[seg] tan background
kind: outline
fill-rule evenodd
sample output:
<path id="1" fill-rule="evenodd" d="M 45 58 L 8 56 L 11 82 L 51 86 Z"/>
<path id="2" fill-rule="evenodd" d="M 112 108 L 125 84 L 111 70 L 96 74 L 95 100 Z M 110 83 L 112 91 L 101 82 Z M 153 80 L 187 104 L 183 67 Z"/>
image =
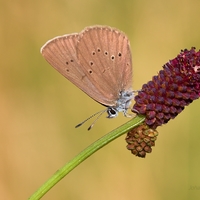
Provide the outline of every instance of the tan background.
<path id="1" fill-rule="evenodd" d="M 56 171 L 88 145 L 106 133 L 129 120 L 120 115 L 117 119 L 109 120 L 103 116 L 89 133 L 87 129 L 91 121 L 78 129 L 74 129 L 75 125 L 95 112 L 101 110 L 102 106 L 92 100 L 53 69 L 42 57 L 39 51 L 41 46 L 49 39 L 55 36 L 80 31 L 86 26 L 100 24 L 116 27 L 126 33 L 130 39 L 133 57 L 134 77 L 133 89 L 140 89 L 142 85 L 151 79 L 169 59 L 173 59 L 183 48 L 189 48 L 193 46 L 200 48 L 200 0 L 155 0 L 151 1 L 111 0 L 87 0 L 27 1 L 23 0 L 11 1 L 1 1 L 0 12 L 0 163 L 0 199 L 8 200 L 13 199 L 26 199 L 37 189 Z M 200 125 L 199 120 L 200 100 L 197 100 L 188 107 L 174 120 L 159 129 L 160 134 L 152 153 L 144 159 L 136 158 L 126 150 L 126 144 L 123 136 L 102 149 L 79 166 L 60 182 L 47 194 L 42 198 L 48 200 L 63 199 L 82 200 L 121 200 L 146 199 L 150 200 L 187 199 L 200 199 L 200 148 L 199 141 Z"/>

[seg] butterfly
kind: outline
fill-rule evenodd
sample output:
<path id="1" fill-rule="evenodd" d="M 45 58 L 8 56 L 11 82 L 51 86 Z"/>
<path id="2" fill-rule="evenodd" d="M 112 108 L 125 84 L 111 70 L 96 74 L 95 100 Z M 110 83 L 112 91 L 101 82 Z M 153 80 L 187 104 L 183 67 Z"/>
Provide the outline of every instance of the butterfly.
<path id="1" fill-rule="evenodd" d="M 130 43 L 126 35 L 118 29 L 107 26 L 91 26 L 86 28 L 79 33 L 74 33 L 56 37 L 48 41 L 41 49 L 41 53 L 48 63 L 66 78 L 89 96 L 96 101 L 106 107 L 104 110 L 96 113 L 76 126 L 77 128 L 86 121 L 97 114 L 100 114 L 95 121 L 107 110 L 108 118 L 113 118 L 117 116 L 119 112 L 123 112 L 125 116 L 128 116 L 127 110 L 129 107 L 134 96 L 134 93 L 132 89 L 132 59 L 130 47 Z M 87 129 L 91 129 L 95 122 Z"/>

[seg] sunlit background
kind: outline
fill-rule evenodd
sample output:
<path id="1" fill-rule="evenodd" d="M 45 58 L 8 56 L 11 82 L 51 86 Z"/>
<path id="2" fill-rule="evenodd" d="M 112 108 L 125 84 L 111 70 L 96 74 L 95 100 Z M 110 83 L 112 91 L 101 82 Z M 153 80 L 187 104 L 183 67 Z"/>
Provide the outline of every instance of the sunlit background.
<path id="1" fill-rule="evenodd" d="M 92 120 L 76 130 L 74 126 L 94 113 L 103 109 L 103 107 L 91 99 L 62 76 L 48 64 L 40 54 L 40 48 L 48 40 L 56 36 L 80 31 L 87 26 L 99 24 L 115 27 L 126 33 L 130 40 L 133 59 L 134 82 L 132 87 L 136 90 L 153 77 L 168 60 L 177 56 L 181 49 L 195 47 L 200 49 L 200 0 L 155 0 L 151 1 L 141 0 L 87 0 L 27 1 L 23 0 L 11 1 L 1 0 L 0 13 L 0 132 L 0 200 L 14 200 L 28 199 L 47 179 L 72 158 L 94 141 L 129 120 L 121 115 L 115 119 L 106 119 L 104 114 L 90 131 L 86 131 Z M 140 199 L 144 200 L 193 199 L 200 199 L 200 144 L 200 119 L 199 115 L 200 105 L 200 100 L 196 100 L 188 107 L 174 120 L 159 128 L 159 136 L 152 153 L 144 159 L 133 156 L 126 148 L 125 135 L 105 147 L 89 158 L 68 175 L 42 198 L 46 200 L 94 200 L 127 200 Z"/>

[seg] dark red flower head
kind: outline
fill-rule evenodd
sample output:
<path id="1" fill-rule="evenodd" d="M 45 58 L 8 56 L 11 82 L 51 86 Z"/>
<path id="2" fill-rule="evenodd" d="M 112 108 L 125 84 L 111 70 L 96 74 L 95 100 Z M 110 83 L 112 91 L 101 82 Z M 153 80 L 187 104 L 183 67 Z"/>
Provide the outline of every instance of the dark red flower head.
<path id="1" fill-rule="evenodd" d="M 145 122 L 132 130 L 129 131 L 126 138 L 126 142 L 128 143 L 127 148 L 129 150 L 135 155 L 141 157 L 145 157 L 147 153 L 151 153 L 153 147 L 157 138 L 158 133 L 156 130 L 157 127 L 168 122 L 169 120 L 174 118 L 188 105 L 200 97 L 200 51 L 196 52 L 194 47 L 190 50 L 184 49 L 178 56 L 164 65 L 162 70 L 155 76 L 148 83 L 143 85 L 142 89 L 138 93 L 138 94 L 135 98 L 135 103 L 132 109 L 132 111 L 138 114 L 144 115 L 146 117 Z"/>
<path id="2" fill-rule="evenodd" d="M 158 73 L 158 75 L 153 77 L 151 81 L 146 84 L 144 84 L 141 90 L 135 98 L 135 104 L 133 107 L 132 111 L 139 114 L 146 116 L 146 123 L 150 128 L 155 129 L 159 126 L 166 123 L 171 119 L 175 118 L 182 110 L 194 100 L 200 98 L 200 51 L 196 52 L 194 47 L 189 50 L 182 50 L 180 54 L 175 58 L 164 65 L 162 70 Z"/>

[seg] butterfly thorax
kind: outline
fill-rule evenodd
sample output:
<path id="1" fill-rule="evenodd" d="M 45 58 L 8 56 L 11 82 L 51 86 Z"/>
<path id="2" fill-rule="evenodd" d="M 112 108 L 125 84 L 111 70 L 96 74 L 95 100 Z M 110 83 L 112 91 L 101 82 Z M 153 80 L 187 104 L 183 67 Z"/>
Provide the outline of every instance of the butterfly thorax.
<path id="1" fill-rule="evenodd" d="M 114 118 L 118 116 L 118 112 L 123 112 L 125 117 L 126 115 L 127 117 L 127 111 L 131 103 L 131 99 L 132 100 L 134 96 L 134 92 L 132 90 L 130 91 L 120 91 L 119 95 L 119 99 L 116 102 L 116 106 L 111 106 L 107 108 L 107 112 L 108 114 L 107 118 Z"/>

